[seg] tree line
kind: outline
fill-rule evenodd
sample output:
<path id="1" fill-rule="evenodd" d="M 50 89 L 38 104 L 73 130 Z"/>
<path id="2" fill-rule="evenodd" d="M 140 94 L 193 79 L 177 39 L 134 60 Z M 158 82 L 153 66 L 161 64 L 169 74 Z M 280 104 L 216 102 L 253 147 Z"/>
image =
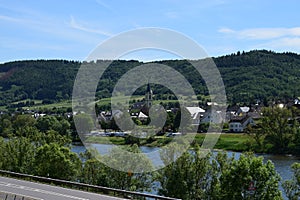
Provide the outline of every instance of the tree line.
<path id="1" fill-rule="evenodd" d="M 105 159 L 113 159 L 116 164 L 125 166 L 133 164 L 122 159 L 122 155 L 119 150 L 112 149 L 108 155 L 100 156 L 93 150 L 87 151 L 79 155 L 71 151 L 71 148 L 64 138 L 51 134 L 44 136 L 10 138 L 8 141 L 0 140 L 0 169 L 46 177 L 61 179 L 126 190 L 143 192 L 156 190 L 161 195 L 184 199 L 282 199 L 282 194 L 279 188 L 281 178 L 275 169 L 272 161 L 264 162 L 262 157 L 257 157 L 250 153 L 242 154 L 237 160 L 232 157 L 228 157 L 226 153 L 209 154 L 202 156 L 203 152 L 197 146 L 193 152 L 186 152 L 176 160 L 164 168 L 151 172 L 139 173 L 123 172 L 109 167 L 102 163 Z M 294 173 L 294 178 L 284 182 L 283 186 L 289 199 L 299 199 L 299 189 L 300 167 L 299 163 L 292 165 Z M 172 146 L 163 150 L 160 155 L 163 162 L 168 162 L 175 157 L 177 145 L 172 143 Z M 139 167 L 144 167 L 145 162 L 149 162 L 146 157 L 142 156 L 136 163 Z M 139 153 L 141 152 L 137 145 L 125 147 L 128 151 Z"/>
<path id="2" fill-rule="evenodd" d="M 213 58 L 213 59 L 221 74 L 224 82 L 229 104 L 242 103 L 249 104 L 254 103 L 259 100 L 267 105 L 270 101 L 279 100 L 284 100 L 300 96 L 300 81 L 298 74 L 300 63 L 300 55 L 289 53 L 278 53 L 262 50 L 261 51 L 239 52 L 235 54 Z M 0 105 L 9 106 L 11 102 L 25 101 L 29 99 L 34 100 L 36 99 L 51 103 L 69 99 L 71 98 L 73 84 L 77 73 L 82 63 L 77 61 L 55 60 L 32 60 L 30 61 L 18 61 L 0 64 L 0 71 L 1 75 L 0 82 Z M 99 99 L 106 97 L 110 97 L 114 87 L 117 82 L 126 72 L 144 63 L 137 61 L 130 61 L 116 60 L 111 63 L 99 81 L 96 96 Z M 197 95 L 209 95 L 204 81 L 192 65 L 186 60 L 167 60 L 165 61 L 157 61 L 156 64 L 164 64 L 173 68 L 179 72 L 190 82 Z M 152 88 L 155 94 L 170 94 L 169 89 L 162 86 L 156 85 Z M 141 87 L 134 93 L 138 95 L 145 95 L 145 87 Z M 98 60 L 99 64 L 106 61 Z M 137 79 L 142 78 L 137 75 Z"/>
<path id="3" fill-rule="evenodd" d="M 289 108 L 285 107 L 274 106 L 272 107 L 267 107 L 262 110 L 262 118 L 256 121 L 256 124 L 253 126 L 247 126 L 246 132 L 251 136 L 253 140 L 249 142 L 248 146 L 250 150 L 257 152 L 262 152 L 280 154 L 289 154 L 300 155 L 300 138 L 299 109 L 294 107 Z"/>

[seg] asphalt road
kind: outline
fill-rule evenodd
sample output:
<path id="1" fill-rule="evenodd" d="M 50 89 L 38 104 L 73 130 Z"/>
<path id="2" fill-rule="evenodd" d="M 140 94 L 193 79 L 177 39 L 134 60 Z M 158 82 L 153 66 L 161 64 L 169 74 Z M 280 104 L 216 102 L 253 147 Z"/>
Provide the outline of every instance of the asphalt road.
<path id="1" fill-rule="evenodd" d="M 53 186 L 37 183 L 26 181 L 9 178 L 4 177 L 0 177 L 0 191 L 15 194 L 19 196 L 25 196 L 40 200 L 121 200 L 121 198 L 112 197 L 98 194 L 81 191 Z"/>

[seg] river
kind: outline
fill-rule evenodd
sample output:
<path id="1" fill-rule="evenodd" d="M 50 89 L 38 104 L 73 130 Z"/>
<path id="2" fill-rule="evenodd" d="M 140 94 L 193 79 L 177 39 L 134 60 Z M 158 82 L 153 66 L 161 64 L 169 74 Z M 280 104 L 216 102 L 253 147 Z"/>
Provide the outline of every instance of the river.
<path id="1" fill-rule="evenodd" d="M 294 162 L 300 162 L 300 157 L 293 156 L 287 155 L 281 155 L 261 154 L 255 154 L 258 156 L 263 156 L 265 161 L 270 160 L 274 163 L 276 170 L 280 175 L 282 177 L 282 181 L 284 181 L 292 178 L 293 174 L 290 167 Z M 162 165 L 162 162 L 159 156 L 158 147 L 147 147 L 143 146 L 141 147 L 140 147 L 142 152 L 144 152 L 153 163 L 153 165 L 157 167 L 158 166 Z M 100 153 L 101 154 L 107 154 L 113 146 L 114 145 L 100 144 L 92 144 L 92 146 L 96 148 Z M 72 146 L 72 151 L 76 153 L 84 152 L 87 149 L 83 146 Z M 235 152 L 227 151 L 227 152 L 229 156 L 233 156 L 237 159 L 240 157 L 241 153 L 237 152 Z M 284 199 L 287 199 L 285 195 L 281 186 L 280 187 L 280 188 L 283 194 Z"/>

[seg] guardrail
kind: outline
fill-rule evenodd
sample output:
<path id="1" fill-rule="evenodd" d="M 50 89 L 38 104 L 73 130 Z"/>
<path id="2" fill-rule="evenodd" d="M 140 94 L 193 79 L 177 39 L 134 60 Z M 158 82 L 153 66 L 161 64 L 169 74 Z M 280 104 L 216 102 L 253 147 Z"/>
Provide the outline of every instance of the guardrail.
<path id="1" fill-rule="evenodd" d="M 112 194 L 115 196 L 120 196 L 130 199 L 144 199 L 148 198 L 156 200 L 181 200 L 179 199 L 173 198 L 156 195 L 130 191 L 105 187 L 101 186 L 92 185 L 83 183 L 74 182 L 63 180 L 48 178 L 31 175 L 13 172 L 2 170 L 0 170 L 0 174 L 8 176 L 13 177 L 21 178 L 27 180 L 32 180 L 44 183 L 48 183 L 53 184 L 60 186 L 69 186 L 72 188 L 82 189 L 86 189 L 87 191 L 100 192 L 108 195 Z"/>

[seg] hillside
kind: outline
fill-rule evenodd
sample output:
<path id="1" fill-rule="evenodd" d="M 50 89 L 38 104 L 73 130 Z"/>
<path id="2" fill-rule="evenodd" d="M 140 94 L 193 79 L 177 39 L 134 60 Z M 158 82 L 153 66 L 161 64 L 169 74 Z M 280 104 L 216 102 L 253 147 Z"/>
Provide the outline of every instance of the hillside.
<path id="1" fill-rule="evenodd" d="M 275 99 L 285 99 L 300 96 L 300 55 L 292 53 L 278 53 L 263 50 L 259 51 L 252 51 L 245 53 L 238 53 L 221 57 L 213 58 L 222 75 L 226 90 L 229 103 L 239 102 L 243 103 L 255 102 L 256 100 L 267 101 Z M 71 98 L 73 82 L 80 66 L 80 62 L 60 60 L 37 60 L 35 61 L 18 61 L 0 64 L 0 106 L 6 106 L 13 102 L 29 99 L 42 100 L 50 102 L 55 102 Z M 124 73 L 143 63 L 136 61 L 122 61 L 118 60 L 113 62 L 104 74 L 98 85 L 97 98 L 108 97 L 113 89 L 116 82 Z M 173 67 L 185 76 L 193 86 L 197 94 L 207 95 L 206 87 L 203 80 L 199 79 L 192 66 L 186 60 L 167 60 L 157 62 Z M 166 92 L 166 88 L 154 86 L 154 93 L 159 93 Z M 140 88 L 135 94 L 144 94 L 144 88 Z"/>

